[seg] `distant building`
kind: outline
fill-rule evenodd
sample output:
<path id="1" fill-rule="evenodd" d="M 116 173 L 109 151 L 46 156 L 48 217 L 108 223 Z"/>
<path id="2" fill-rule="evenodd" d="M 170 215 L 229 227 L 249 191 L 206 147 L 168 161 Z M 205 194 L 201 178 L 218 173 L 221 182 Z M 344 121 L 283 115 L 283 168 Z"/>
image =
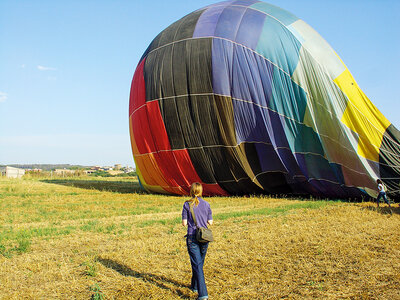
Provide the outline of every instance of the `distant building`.
<path id="1" fill-rule="evenodd" d="M 37 173 L 42 172 L 42 169 L 36 168 L 31 169 L 33 168 L 26 168 L 25 171 L 28 172 L 39 172 Z"/>
<path id="2" fill-rule="evenodd" d="M 68 175 L 75 174 L 75 170 L 63 169 L 55 169 L 54 172 L 55 175 Z"/>
<path id="3" fill-rule="evenodd" d="M 135 168 L 130 167 L 126 167 L 124 171 L 125 171 L 125 173 L 135 172 L 136 171 Z"/>
<path id="4" fill-rule="evenodd" d="M 20 178 L 25 174 L 25 170 L 24 169 L 14 168 L 16 167 L 5 166 L 7 167 L 2 167 L 0 168 L 1 174 L 1 176 L 4 176 L 8 178 Z"/>
<path id="5" fill-rule="evenodd" d="M 122 164 L 115 164 L 114 166 L 114 170 L 120 170 L 122 166 L 120 165 Z"/>

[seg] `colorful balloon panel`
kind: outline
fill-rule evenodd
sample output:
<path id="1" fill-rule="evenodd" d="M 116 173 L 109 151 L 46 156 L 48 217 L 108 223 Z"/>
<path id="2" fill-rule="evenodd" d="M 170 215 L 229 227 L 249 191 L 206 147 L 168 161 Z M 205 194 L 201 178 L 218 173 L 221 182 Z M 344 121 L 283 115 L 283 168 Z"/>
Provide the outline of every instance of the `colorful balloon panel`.
<path id="1" fill-rule="evenodd" d="M 310 195 L 324 197 L 357 198 L 375 195 L 377 177 L 381 178 L 389 189 L 389 195 L 399 198 L 400 166 L 400 133 L 377 109 L 361 90 L 340 58 L 323 38 L 306 23 L 284 10 L 260 1 L 243 0 L 221 2 L 198 10 L 173 23 L 154 39 L 140 60 L 132 81 L 129 110 L 130 132 L 133 154 L 140 181 L 143 187 L 151 192 L 181 194 L 187 194 L 192 182 L 202 182 L 205 195 L 229 195 L 263 193 L 277 193 Z"/>

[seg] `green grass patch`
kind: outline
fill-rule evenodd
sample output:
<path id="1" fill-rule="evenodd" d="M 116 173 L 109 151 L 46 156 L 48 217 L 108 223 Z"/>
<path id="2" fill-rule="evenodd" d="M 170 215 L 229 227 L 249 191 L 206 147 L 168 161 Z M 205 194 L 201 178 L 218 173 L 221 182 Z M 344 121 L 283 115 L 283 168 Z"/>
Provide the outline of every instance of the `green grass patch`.
<path id="1" fill-rule="evenodd" d="M 52 226 L 45 227 L 27 228 L 14 230 L 12 226 L 7 227 L 2 227 L 0 233 L 2 241 L 13 241 L 23 239 L 30 239 L 38 237 L 51 237 L 70 234 L 76 231 L 76 227 L 72 226 L 58 227 L 50 227 Z"/>
<path id="2" fill-rule="evenodd" d="M 101 290 L 101 289 L 97 283 L 93 285 L 89 288 L 93 293 L 90 299 L 93 300 L 102 300 L 106 299 L 104 294 Z"/>
<path id="3" fill-rule="evenodd" d="M 334 204 L 334 202 L 322 201 L 312 201 L 308 202 L 305 202 L 290 204 L 273 208 L 265 208 L 248 210 L 214 214 L 213 219 L 221 221 L 233 218 L 238 218 L 251 216 L 262 215 L 277 216 L 293 210 L 304 209 L 317 209 L 325 207 L 325 206 Z M 150 220 L 142 221 L 136 225 L 141 228 L 150 226 L 159 225 L 175 225 L 181 223 L 181 217 L 177 217 L 173 219 L 168 219 Z"/>
<path id="4" fill-rule="evenodd" d="M 306 202 L 290 204 L 273 208 L 265 208 L 249 210 L 224 213 L 215 214 L 214 217 L 215 220 L 224 220 L 232 218 L 238 218 L 250 216 L 261 215 L 266 215 L 273 216 L 283 214 L 287 212 L 292 210 L 303 209 L 318 209 L 334 203 L 333 202 L 323 201 L 309 201 L 311 202 Z"/>
<path id="5" fill-rule="evenodd" d="M 143 221 L 137 224 L 137 227 L 141 228 L 156 225 L 173 225 L 181 223 L 181 217 L 175 217 L 177 218 L 169 219 L 150 220 Z"/>
<path id="6" fill-rule="evenodd" d="M 26 237 L 18 237 L 15 244 L 13 245 L 6 246 L 1 240 L 0 245 L 0 255 L 2 255 L 7 258 L 11 258 L 14 254 L 18 254 L 19 255 L 25 253 L 29 251 L 31 246 L 31 239 L 30 239 Z"/>
<path id="7" fill-rule="evenodd" d="M 183 203 L 188 197 L 161 195 L 137 194 L 135 188 L 139 185 L 137 181 L 105 179 L 94 179 L 60 179 L 8 181 L 0 178 L 0 193 L 1 197 L 0 206 L 0 253 L 22 253 L 29 250 L 29 244 L 23 241 L 30 241 L 34 238 L 50 239 L 55 237 L 78 233 L 82 234 L 86 233 L 119 234 L 129 231 L 134 227 L 141 228 L 152 226 L 159 226 L 169 234 L 176 233 L 175 225 L 180 224 L 181 220 L 180 214 Z M 277 199 L 261 196 L 250 196 L 248 197 L 210 197 L 206 199 L 216 211 L 222 208 L 226 212 L 214 213 L 214 219 L 220 221 L 231 219 L 235 222 L 240 222 L 242 217 L 263 216 L 277 216 L 284 215 L 290 211 L 301 209 L 318 209 L 336 202 L 330 201 L 294 201 L 288 199 Z M 173 217 L 159 219 L 159 213 L 174 213 Z M 127 221 L 119 222 L 112 217 L 127 217 Z M 134 216 L 147 215 L 145 220 L 138 220 Z M 274 207 L 277 200 L 281 206 Z M 229 207 L 234 207 L 235 211 L 229 211 Z"/>
<path id="8" fill-rule="evenodd" d="M 97 269 L 96 262 L 92 261 L 87 261 L 81 264 L 81 265 L 85 267 L 84 275 L 85 274 L 87 276 L 93 277 L 97 276 Z"/>

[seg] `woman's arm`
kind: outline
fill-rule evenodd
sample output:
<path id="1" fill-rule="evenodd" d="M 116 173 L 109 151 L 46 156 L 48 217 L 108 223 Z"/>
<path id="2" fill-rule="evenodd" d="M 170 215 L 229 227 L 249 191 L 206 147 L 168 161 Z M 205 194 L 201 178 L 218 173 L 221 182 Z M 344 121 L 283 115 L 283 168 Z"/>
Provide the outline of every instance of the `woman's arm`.
<path id="1" fill-rule="evenodd" d="M 182 226 L 186 227 L 188 222 L 187 219 L 182 219 Z"/>
<path id="2" fill-rule="evenodd" d="M 212 219 L 207 221 L 208 225 L 213 225 L 213 220 Z"/>

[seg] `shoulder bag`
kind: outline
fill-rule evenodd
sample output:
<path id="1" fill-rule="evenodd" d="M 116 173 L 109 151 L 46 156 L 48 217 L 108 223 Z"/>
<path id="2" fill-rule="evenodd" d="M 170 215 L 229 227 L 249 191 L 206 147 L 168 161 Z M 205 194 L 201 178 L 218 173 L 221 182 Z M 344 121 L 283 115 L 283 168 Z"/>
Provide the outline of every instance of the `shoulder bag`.
<path id="1" fill-rule="evenodd" d="M 191 213 L 195 224 L 196 226 L 196 240 L 199 242 L 203 243 L 210 242 L 214 241 L 212 232 L 210 229 L 203 227 L 198 227 L 195 215 L 193 208 L 193 204 L 189 204 Z"/>

